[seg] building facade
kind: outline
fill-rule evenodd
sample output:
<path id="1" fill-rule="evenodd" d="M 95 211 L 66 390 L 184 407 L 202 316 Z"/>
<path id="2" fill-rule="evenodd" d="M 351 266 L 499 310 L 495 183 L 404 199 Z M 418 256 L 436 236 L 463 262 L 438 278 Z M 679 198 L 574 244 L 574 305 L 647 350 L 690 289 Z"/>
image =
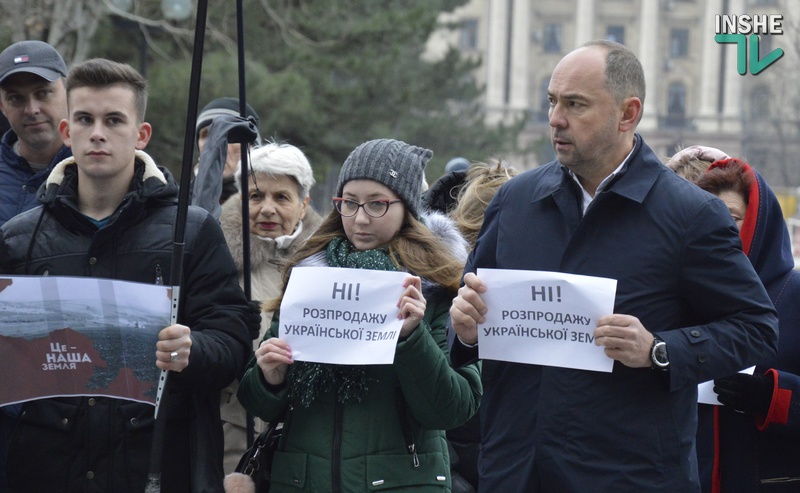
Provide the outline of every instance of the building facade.
<path id="1" fill-rule="evenodd" d="M 488 123 L 507 121 L 524 115 L 528 122 L 522 144 L 528 151 L 514 159 L 520 167 L 529 167 L 549 161 L 553 156 L 549 141 L 547 88 L 551 73 L 562 56 L 587 41 L 600 38 L 618 41 L 632 49 L 642 62 L 648 87 L 639 132 L 664 161 L 680 147 L 696 144 L 711 145 L 748 161 L 763 173 L 774 188 L 791 196 L 800 184 L 800 93 L 795 88 L 800 72 L 797 53 L 800 12 L 790 15 L 788 4 L 797 0 L 562 0 L 555 2 L 532 0 L 472 0 L 455 11 L 442 16 L 443 21 L 457 24 L 459 29 L 432 37 L 430 44 L 432 54 L 454 45 L 467 56 L 480 57 L 482 64 L 475 76 L 485 87 L 485 110 Z M 737 44 L 720 44 L 715 41 L 717 15 L 782 15 L 783 35 L 762 35 L 759 40 L 759 59 L 779 47 L 785 55 L 757 75 L 737 73 Z M 794 214 L 793 201 L 787 215 Z"/>

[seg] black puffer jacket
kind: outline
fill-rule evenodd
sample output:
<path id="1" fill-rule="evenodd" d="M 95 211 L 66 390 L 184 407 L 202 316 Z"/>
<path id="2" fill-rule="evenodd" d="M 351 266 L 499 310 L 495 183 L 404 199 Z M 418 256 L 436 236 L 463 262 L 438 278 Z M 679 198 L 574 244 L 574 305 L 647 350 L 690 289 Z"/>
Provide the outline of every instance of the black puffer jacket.
<path id="1" fill-rule="evenodd" d="M 217 222 L 201 209 L 189 208 L 186 231 L 179 322 L 192 328 L 192 346 L 189 366 L 180 373 L 171 373 L 165 402 L 168 421 L 162 470 L 162 492 L 222 492 L 222 438 L 219 410 L 220 390 L 229 384 L 242 369 L 251 350 L 251 338 L 257 335 L 257 326 L 248 331 L 249 308 L 238 283 L 236 270 Z M 0 228 L 0 272 L 15 274 L 97 277 L 169 285 L 178 187 L 167 170 L 158 168 L 148 155 L 139 151 L 136 158 L 136 172 L 129 191 L 105 227 L 99 229 L 79 212 L 76 205 L 78 174 L 72 158 L 58 164 L 38 193 L 43 205 L 18 216 Z M 146 481 L 152 436 L 153 406 L 124 400 L 98 397 L 48 398 L 25 403 L 10 446 L 8 459 L 9 479 L 13 491 L 84 492 L 143 492 Z"/>

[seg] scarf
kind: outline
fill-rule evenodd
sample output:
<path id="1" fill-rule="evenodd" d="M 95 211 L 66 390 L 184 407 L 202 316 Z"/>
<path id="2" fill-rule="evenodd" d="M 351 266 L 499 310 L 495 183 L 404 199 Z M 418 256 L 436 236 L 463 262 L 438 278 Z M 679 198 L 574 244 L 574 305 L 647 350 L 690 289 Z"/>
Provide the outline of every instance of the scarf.
<path id="1" fill-rule="evenodd" d="M 290 399 L 306 408 L 311 406 L 317 396 L 333 389 L 337 389 L 337 403 L 362 402 L 368 388 L 365 365 L 336 365 L 297 361 L 293 366 L 293 371 L 288 375 L 289 395 Z M 362 251 L 357 251 L 346 238 L 338 237 L 330 242 L 326 249 L 326 258 L 329 266 L 336 267 L 392 271 L 399 270 L 389 256 L 387 248 Z"/>

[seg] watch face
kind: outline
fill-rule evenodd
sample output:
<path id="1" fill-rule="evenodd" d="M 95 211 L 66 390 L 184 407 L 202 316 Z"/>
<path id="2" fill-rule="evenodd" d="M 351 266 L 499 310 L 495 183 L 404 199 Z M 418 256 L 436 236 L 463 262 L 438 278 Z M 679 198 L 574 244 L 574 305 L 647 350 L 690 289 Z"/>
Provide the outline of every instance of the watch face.
<path id="1" fill-rule="evenodd" d="M 669 363 L 667 353 L 666 342 L 661 341 L 656 343 L 653 349 L 652 359 L 655 364 L 661 367 L 666 367 Z"/>

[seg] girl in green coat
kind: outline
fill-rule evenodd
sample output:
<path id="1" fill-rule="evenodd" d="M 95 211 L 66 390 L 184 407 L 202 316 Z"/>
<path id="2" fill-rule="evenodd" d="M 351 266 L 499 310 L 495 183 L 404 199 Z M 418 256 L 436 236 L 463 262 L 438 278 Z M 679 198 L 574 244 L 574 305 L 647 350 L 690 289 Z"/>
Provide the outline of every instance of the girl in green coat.
<path id="1" fill-rule="evenodd" d="M 364 492 L 369 491 L 450 492 L 450 469 L 444 430 L 464 424 L 477 410 L 481 393 L 479 369 L 474 365 L 455 370 L 450 366 L 445 333 L 450 304 L 458 288 L 467 246 L 453 224 L 442 215 L 420 215 L 420 198 L 424 167 L 433 153 L 389 138 L 364 143 L 349 155 L 340 173 L 335 208 L 295 256 L 289 265 L 345 267 L 409 272 L 398 307 L 403 322 L 393 364 L 361 366 L 327 364 L 293 361 L 290 345 L 278 338 L 278 314 L 257 350 L 239 386 L 238 398 L 247 410 L 266 421 L 284 420 L 284 431 L 272 464 L 271 492 Z M 264 308 L 273 310 L 281 304 L 279 298 Z"/>

